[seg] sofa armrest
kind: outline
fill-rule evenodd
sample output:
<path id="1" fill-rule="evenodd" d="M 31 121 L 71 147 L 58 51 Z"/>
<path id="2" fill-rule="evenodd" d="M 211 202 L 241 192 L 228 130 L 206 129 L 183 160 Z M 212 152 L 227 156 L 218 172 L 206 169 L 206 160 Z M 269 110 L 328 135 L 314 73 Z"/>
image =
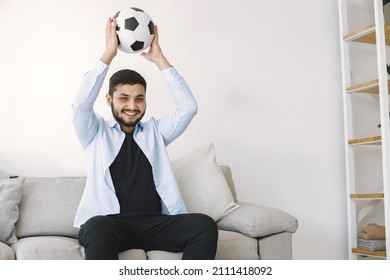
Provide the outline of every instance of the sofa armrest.
<path id="1" fill-rule="evenodd" d="M 217 225 L 219 229 L 234 231 L 239 232 L 245 235 L 253 238 L 257 238 L 286 231 L 293 233 L 297 230 L 298 222 L 296 218 L 281 210 L 270 207 L 247 202 L 237 202 L 241 206 L 227 215 L 217 222 Z"/>

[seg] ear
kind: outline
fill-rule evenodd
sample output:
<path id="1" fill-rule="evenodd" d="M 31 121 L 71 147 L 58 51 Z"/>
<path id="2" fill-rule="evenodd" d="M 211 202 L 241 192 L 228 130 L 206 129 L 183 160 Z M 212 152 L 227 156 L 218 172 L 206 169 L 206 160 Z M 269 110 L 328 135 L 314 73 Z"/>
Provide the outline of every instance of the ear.
<path id="1" fill-rule="evenodd" d="M 110 94 L 108 92 L 106 95 L 106 100 L 108 105 L 111 106 L 112 100 L 112 98 Z"/>

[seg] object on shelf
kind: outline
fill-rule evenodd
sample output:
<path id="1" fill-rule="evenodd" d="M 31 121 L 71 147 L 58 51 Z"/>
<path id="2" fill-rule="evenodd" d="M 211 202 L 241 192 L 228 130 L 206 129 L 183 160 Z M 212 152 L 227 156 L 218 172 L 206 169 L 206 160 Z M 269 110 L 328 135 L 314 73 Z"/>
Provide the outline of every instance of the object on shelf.
<path id="1" fill-rule="evenodd" d="M 385 227 L 374 223 L 370 224 L 368 224 L 366 228 L 362 229 L 358 237 L 366 240 L 384 240 L 385 238 Z"/>
<path id="2" fill-rule="evenodd" d="M 357 247 L 359 248 L 368 250 L 373 251 L 382 251 L 386 250 L 386 244 L 385 240 L 376 240 L 378 239 L 372 240 L 367 240 L 360 238 L 357 242 Z"/>

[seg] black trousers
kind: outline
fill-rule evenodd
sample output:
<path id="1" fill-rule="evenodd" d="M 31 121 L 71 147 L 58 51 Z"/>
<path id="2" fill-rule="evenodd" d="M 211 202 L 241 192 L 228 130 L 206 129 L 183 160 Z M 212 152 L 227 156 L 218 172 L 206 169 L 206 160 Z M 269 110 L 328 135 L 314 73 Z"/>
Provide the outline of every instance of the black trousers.
<path id="1" fill-rule="evenodd" d="M 182 259 L 191 259 L 195 260 L 206 259 L 214 259 L 217 246 L 218 234 L 217 227 L 213 219 L 206 215 L 193 213 L 189 214 L 171 215 L 137 213 L 131 214 L 122 214 L 103 216 L 96 216 L 89 219 L 85 224 L 81 226 L 79 233 L 79 242 L 85 249 L 85 253 L 86 259 L 99 259 L 103 260 L 118 259 L 118 254 L 129 249 L 142 249 L 146 251 L 155 250 L 161 250 L 173 252 L 183 252 Z"/>

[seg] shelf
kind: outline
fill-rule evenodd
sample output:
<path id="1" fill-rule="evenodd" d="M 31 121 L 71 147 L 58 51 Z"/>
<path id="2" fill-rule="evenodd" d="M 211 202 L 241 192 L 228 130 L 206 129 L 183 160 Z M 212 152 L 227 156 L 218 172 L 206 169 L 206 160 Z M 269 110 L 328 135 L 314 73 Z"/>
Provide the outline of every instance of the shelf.
<path id="1" fill-rule="evenodd" d="M 381 145 L 381 136 L 376 136 L 372 137 L 356 139 L 349 140 L 348 143 L 350 145 Z"/>
<path id="2" fill-rule="evenodd" d="M 361 93 L 378 94 L 379 92 L 379 80 L 377 79 L 368 82 L 352 86 L 346 88 L 346 92 L 349 93 Z M 390 93 L 390 80 L 388 80 L 388 93 Z"/>
<path id="3" fill-rule="evenodd" d="M 386 256 L 386 251 L 371 251 L 366 249 L 356 248 L 352 248 L 352 253 L 362 255 L 377 257 L 381 257 L 385 258 Z"/>
<path id="4" fill-rule="evenodd" d="M 361 29 L 346 35 L 343 37 L 344 41 L 362 42 L 363 43 L 376 44 L 376 31 L 375 24 L 372 24 Z M 390 45 L 390 28 L 389 24 L 384 26 L 385 30 L 385 39 L 386 45 Z"/>
<path id="5" fill-rule="evenodd" d="M 353 199 L 384 199 L 384 194 L 379 193 L 377 194 L 350 194 L 350 198 Z"/>

